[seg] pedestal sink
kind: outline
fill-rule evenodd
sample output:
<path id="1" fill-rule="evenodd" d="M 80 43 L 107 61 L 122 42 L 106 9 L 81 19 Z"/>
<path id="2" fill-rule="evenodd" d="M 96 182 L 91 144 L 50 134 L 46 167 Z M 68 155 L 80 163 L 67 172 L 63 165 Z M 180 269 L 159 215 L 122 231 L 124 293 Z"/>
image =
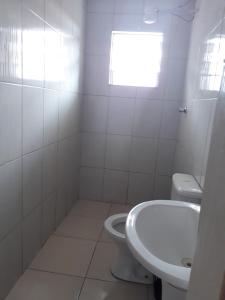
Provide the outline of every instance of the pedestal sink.
<path id="1" fill-rule="evenodd" d="M 138 261 L 148 270 L 158 277 L 162 279 L 163 287 L 163 300 L 181 300 L 185 299 L 187 289 L 188 289 L 192 263 L 195 251 L 197 239 L 200 208 L 201 206 L 184 202 L 168 200 L 159 200 L 155 201 L 144 202 L 132 209 L 128 216 L 126 224 L 126 233 L 128 245 L 131 251 Z"/>

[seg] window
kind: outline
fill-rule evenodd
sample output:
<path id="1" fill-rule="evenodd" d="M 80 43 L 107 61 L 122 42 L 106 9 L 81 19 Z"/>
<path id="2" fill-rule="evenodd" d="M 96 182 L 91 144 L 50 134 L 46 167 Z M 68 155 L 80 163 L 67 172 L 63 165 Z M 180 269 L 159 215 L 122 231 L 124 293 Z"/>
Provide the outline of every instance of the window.
<path id="1" fill-rule="evenodd" d="M 203 92 L 205 90 L 212 91 L 219 91 L 221 86 L 221 81 L 223 76 L 224 68 L 224 64 L 222 63 L 224 59 L 225 43 L 225 37 L 222 35 L 218 35 L 214 37 L 207 40 L 207 41 L 204 45 L 205 47 L 204 52 L 205 50 L 203 61 L 201 67 L 200 88 Z"/>
<path id="2" fill-rule="evenodd" d="M 157 87 L 159 83 L 159 77 L 161 68 L 162 52 L 163 34 L 155 32 L 134 32 L 114 31 L 112 34 L 111 49 L 110 66 L 109 83 L 112 85 L 145 87 Z"/>

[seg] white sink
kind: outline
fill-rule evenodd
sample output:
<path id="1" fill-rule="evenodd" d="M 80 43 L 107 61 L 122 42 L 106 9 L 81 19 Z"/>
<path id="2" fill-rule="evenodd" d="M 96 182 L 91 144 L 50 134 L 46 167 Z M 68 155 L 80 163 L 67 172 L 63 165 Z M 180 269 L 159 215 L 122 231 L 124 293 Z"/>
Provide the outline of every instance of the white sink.
<path id="1" fill-rule="evenodd" d="M 188 203 L 169 200 L 153 201 L 145 202 L 133 208 L 128 216 L 126 224 L 126 232 L 128 245 L 133 254 L 136 258 L 144 267 L 167 283 L 179 289 L 187 290 L 189 282 L 191 269 L 190 264 L 194 256 L 197 238 L 200 206 Z"/>

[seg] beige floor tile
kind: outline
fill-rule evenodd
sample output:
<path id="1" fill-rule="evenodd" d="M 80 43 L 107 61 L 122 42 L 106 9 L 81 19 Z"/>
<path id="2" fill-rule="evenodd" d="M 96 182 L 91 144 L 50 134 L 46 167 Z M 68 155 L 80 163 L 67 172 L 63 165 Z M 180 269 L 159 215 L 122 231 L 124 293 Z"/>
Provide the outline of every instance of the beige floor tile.
<path id="1" fill-rule="evenodd" d="M 108 203 L 92 201 L 87 201 L 79 200 L 74 206 L 71 211 L 70 214 L 71 215 L 78 215 L 86 217 L 91 217 L 95 218 L 104 219 L 108 216 L 108 213 L 110 208 L 110 204 Z"/>
<path id="2" fill-rule="evenodd" d="M 79 300 L 107 300 L 105 299 L 112 300 L 147 300 L 148 298 L 147 287 L 143 285 L 130 284 L 126 283 L 107 282 L 89 279 L 86 279 Z"/>
<path id="3" fill-rule="evenodd" d="M 90 241 L 78 239 L 52 236 L 47 242 L 33 261 L 30 268 L 52 272 L 71 275 L 80 276 L 85 276 L 87 270 L 94 250 L 95 245 L 95 241 Z"/>
<path id="4" fill-rule="evenodd" d="M 16 285 L 12 290 L 6 300 L 68 300 L 72 300 L 77 299 L 81 289 L 83 281 L 83 279 L 74 277 L 55 274 L 31 270 L 27 270 L 19 280 Z"/>
<path id="5" fill-rule="evenodd" d="M 112 243 L 114 242 L 110 235 L 109 236 L 108 232 L 105 232 L 107 231 L 103 228 L 100 236 L 99 241 L 104 242 Z"/>
<path id="6" fill-rule="evenodd" d="M 97 245 L 91 264 L 89 268 L 87 277 L 97 279 L 109 281 L 117 281 L 117 279 L 113 277 L 110 270 L 111 270 L 111 265 L 116 258 L 118 251 L 116 245 L 112 243 L 107 243 L 99 242 Z"/>
<path id="7" fill-rule="evenodd" d="M 70 237 L 74 237 L 93 240 L 98 240 L 99 237 L 103 228 L 103 220 L 92 218 L 83 217 L 77 216 L 71 216 L 71 215 L 67 217 L 57 229 L 55 233 L 56 235 L 60 235 Z"/>
<path id="8" fill-rule="evenodd" d="M 125 213 L 129 213 L 129 212 L 132 208 L 133 207 L 129 205 L 117 204 L 112 204 L 109 211 L 109 216 L 116 214 Z"/>

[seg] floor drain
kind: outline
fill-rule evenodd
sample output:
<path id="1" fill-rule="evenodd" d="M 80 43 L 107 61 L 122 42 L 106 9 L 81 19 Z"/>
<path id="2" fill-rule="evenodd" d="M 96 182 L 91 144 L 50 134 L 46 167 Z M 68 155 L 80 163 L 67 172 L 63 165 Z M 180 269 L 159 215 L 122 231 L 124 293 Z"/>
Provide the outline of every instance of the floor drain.
<path id="1" fill-rule="evenodd" d="M 181 260 L 182 266 L 183 266 L 187 268 L 191 268 L 192 266 L 192 259 L 188 258 L 184 258 Z"/>

